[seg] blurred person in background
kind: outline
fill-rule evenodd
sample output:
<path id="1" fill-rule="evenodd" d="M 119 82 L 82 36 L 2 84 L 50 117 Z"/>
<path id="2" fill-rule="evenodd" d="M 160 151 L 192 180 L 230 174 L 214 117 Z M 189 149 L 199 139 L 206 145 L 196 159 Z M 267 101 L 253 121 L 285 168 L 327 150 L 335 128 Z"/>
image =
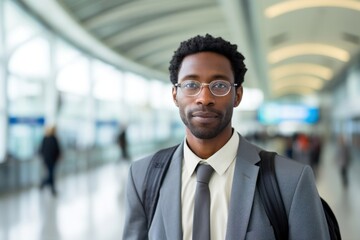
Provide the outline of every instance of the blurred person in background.
<path id="1" fill-rule="evenodd" d="M 61 150 L 56 134 L 56 126 L 51 126 L 46 128 L 45 135 L 42 141 L 40 148 L 40 154 L 43 161 L 44 166 L 46 170 L 46 174 L 43 179 L 41 183 L 40 188 L 42 189 L 47 186 L 50 187 L 51 192 L 53 196 L 57 196 L 57 192 L 55 180 L 55 170 L 58 162 L 61 156 Z"/>
<path id="2" fill-rule="evenodd" d="M 293 138 L 288 136 L 286 136 L 285 139 L 284 155 L 289 158 L 293 159 Z"/>
<path id="3" fill-rule="evenodd" d="M 349 143 L 345 136 L 341 133 L 338 137 L 338 152 L 337 157 L 342 183 L 344 188 L 347 189 L 349 184 L 348 179 L 348 169 L 350 164 L 351 158 L 351 151 Z"/>
<path id="4" fill-rule="evenodd" d="M 309 165 L 310 165 L 310 145 L 309 138 L 306 134 L 302 133 L 296 133 L 294 137 L 293 148 L 293 153 L 292 151 L 293 156 L 293 160 L 294 159 L 304 164 Z"/>
<path id="5" fill-rule="evenodd" d="M 117 137 L 117 143 L 119 147 L 121 152 L 122 160 L 130 160 L 130 158 L 128 152 L 128 148 L 127 133 L 126 135 L 127 130 L 127 126 L 126 125 L 122 125 L 121 124 L 119 133 Z"/>
<path id="6" fill-rule="evenodd" d="M 313 134 L 310 138 L 310 164 L 312 167 L 314 171 L 315 175 L 317 175 L 319 164 L 320 164 L 322 147 L 322 139 L 319 135 Z"/>

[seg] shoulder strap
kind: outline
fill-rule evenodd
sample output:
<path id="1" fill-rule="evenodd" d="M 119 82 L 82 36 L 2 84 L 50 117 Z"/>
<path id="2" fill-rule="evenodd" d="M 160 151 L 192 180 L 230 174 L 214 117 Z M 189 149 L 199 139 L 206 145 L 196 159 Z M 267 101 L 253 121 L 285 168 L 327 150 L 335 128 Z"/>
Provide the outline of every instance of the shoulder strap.
<path id="1" fill-rule="evenodd" d="M 331 240 L 339 240 L 343 239 L 341 237 L 340 229 L 335 215 L 330 207 L 326 201 L 320 197 L 320 198 L 324 211 L 328 226 L 330 236 Z"/>
<path id="2" fill-rule="evenodd" d="M 152 158 L 146 173 L 143 190 L 143 195 L 142 197 L 144 209 L 146 214 L 148 229 L 149 229 L 155 212 L 159 196 L 159 192 L 164 178 L 165 178 L 166 173 L 170 164 L 172 156 L 179 145 L 177 145 L 172 147 L 158 151 Z"/>
<path id="3" fill-rule="evenodd" d="M 261 159 L 259 172 L 258 187 L 259 191 L 261 200 L 265 208 L 266 213 L 273 227 L 276 239 L 288 239 L 288 221 L 286 211 L 284 206 L 276 177 L 275 168 L 275 157 L 276 153 L 274 152 L 261 151 L 259 154 Z"/>

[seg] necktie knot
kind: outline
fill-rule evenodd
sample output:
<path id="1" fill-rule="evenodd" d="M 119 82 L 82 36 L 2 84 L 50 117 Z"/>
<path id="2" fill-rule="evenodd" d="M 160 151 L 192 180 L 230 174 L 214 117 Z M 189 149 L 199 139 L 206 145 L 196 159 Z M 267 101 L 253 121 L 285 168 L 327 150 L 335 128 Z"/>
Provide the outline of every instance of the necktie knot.
<path id="1" fill-rule="evenodd" d="M 197 181 L 198 182 L 204 183 L 207 184 L 209 183 L 211 176 L 214 170 L 210 165 L 200 164 L 199 164 L 196 171 Z"/>

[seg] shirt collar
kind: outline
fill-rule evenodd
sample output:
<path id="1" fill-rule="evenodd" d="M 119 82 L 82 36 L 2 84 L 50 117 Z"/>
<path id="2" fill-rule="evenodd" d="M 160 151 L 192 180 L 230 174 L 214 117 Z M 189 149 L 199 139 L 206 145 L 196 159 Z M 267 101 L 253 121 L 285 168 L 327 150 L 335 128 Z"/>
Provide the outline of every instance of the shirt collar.
<path id="1" fill-rule="evenodd" d="M 231 137 L 227 143 L 220 149 L 207 159 L 203 159 L 199 158 L 196 154 L 194 154 L 188 146 L 185 137 L 185 142 L 183 152 L 184 150 L 184 165 L 186 170 L 186 174 L 189 178 L 194 173 L 195 169 L 199 162 L 203 162 L 212 166 L 216 172 L 220 175 L 224 174 L 234 160 L 235 160 L 240 139 L 236 131 L 234 131 Z"/>

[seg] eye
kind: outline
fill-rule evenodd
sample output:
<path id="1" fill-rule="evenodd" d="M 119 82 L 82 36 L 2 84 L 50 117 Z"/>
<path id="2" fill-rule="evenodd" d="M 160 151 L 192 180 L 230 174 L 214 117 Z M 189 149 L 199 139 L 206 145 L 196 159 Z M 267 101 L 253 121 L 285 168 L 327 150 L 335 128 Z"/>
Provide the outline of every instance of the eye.
<path id="1" fill-rule="evenodd" d="M 222 81 L 214 81 L 212 87 L 214 89 L 227 89 L 229 85 L 228 82 Z"/>
<path id="2" fill-rule="evenodd" d="M 188 89 L 194 89 L 199 88 L 199 84 L 197 82 L 193 81 L 186 81 L 181 84 L 183 88 Z"/>

